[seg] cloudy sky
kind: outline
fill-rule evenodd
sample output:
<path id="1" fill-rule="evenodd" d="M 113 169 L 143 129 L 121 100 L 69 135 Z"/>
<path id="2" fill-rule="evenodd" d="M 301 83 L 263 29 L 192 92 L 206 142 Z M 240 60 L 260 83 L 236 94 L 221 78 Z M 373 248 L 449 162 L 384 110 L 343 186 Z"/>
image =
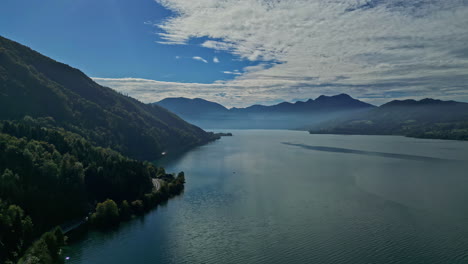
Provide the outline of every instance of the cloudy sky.
<path id="1" fill-rule="evenodd" d="M 153 102 L 168 97 L 200 97 L 230 106 L 245 106 L 257 103 L 273 104 L 282 101 L 293 101 L 316 97 L 322 94 L 329 95 L 344 93 L 371 103 L 378 104 L 394 99 L 434 97 L 468 102 L 468 0 L 196 0 L 140 0 L 136 1 L 114 0 L 90 1 L 34 0 L 6 0 L 6 6 L 0 14 L 0 34 L 26 44 L 54 58 L 81 69 L 99 83 L 130 95 L 144 102 Z M 22 8 L 25 4 L 36 5 L 26 11 Z"/>

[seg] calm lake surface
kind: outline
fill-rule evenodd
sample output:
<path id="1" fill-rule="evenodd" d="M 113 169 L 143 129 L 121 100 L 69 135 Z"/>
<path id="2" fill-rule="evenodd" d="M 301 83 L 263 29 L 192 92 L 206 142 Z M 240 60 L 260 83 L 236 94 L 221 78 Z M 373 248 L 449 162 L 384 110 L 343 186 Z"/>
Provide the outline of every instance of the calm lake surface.
<path id="1" fill-rule="evenodd" d="M 234 135 L 195 149 L 172 161 L 162 161 L 168 172 L 185 171 L 187 181 L 184 194 L 173 199 L 142 217 L 121 225 L 118 230 L 106 233 L 90 232 L 82 239 L 68 246 L 64 252 L 71 258 L 66 263 L 106 264 L 133 263 L 401 263 L 468 263 L 468 142 L 417 139 L 387 136 L 310 135 L 306 132 L 259 130 L 230 130 Z"/>

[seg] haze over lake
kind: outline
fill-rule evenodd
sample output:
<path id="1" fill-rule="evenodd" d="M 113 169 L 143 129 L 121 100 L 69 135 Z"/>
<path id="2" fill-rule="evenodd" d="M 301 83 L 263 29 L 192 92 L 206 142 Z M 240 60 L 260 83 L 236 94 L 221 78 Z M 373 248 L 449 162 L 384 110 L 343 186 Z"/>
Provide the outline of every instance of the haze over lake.
<path id="1" fill-rule="evenodd" d="M 117 230 L 110 232 L 90 232 L 82 239 L 66 247 L 65 254 L 71 258 L 66 263 L 82 264 L 159 263 L 381 263 L 466 263 L 468 259 L 468 193 L 466 189 L 468 182 L 468 142 L 418 139 L 395 136 L 363 136 L 311 135 L 305 132 L 278 130 L 230 130 L 234 135 L 197 148 L 177 158 L 160 162 L 171 172 L 185 171 L 187 181 L 184 194 L 144 216 L 123 224 Z"/>

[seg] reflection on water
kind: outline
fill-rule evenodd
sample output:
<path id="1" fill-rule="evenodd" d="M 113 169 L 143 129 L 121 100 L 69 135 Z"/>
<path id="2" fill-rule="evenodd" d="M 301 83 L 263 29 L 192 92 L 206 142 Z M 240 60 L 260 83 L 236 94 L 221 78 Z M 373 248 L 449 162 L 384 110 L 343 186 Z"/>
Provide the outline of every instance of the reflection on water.
<path id="1" fill-rule="evenodd" d="M 252 130 L 248 131 L 231 131 L 234 135 L 195 149 L 175 159 L 162 161 L 169 172 L 185 171 L 187 184 L 183 195 L 172 200 L 141 218 L 125 223 L 117 230 L 110 233 L 91 232 L 79 241 L 72 243 L 64 252 L 72 258 L 67 263 L 85 264 L 162 263 L 420 263 L 468 263 L 468 174 L 468 142 L 412 139 L 402 137 L 368 136 L 311 135 L 305 132 Z M 461 160 L 465 162 L 442 162 L 445 160 Z"/>
<path id="2" fill-rule="evenodd" d="M 310 150 L 330 152 L 343 153 L 355 154 L 362 155 L 376 156 L 390 158 L 405 159 L 409 160 L 428 161 L 447 161 L 446 159 L 442 159 L 438 158 L 422 156 L 391 153 L 378 152 L 372 151 L 365 151 L 353 149 L 349 149 L 334 147 L 318 146 L 314 146 L 302 144 L 293 143 L 285 142 L 281 143 L 290 146 L 295 146 Z"/>

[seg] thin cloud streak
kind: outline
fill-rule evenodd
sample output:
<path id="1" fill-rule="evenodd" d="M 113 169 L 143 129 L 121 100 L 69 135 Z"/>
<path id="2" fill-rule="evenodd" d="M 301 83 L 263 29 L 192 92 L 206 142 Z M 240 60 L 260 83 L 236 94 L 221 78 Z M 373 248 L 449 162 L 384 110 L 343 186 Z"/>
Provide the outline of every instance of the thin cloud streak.
<path id="1" fill-rule="evenodd" d="M 192 56 L 192 59 L 206 63 L 208 63 L 208 61 L 203 58 L 198 56 L 194 56 L 193 58 Z"/>

